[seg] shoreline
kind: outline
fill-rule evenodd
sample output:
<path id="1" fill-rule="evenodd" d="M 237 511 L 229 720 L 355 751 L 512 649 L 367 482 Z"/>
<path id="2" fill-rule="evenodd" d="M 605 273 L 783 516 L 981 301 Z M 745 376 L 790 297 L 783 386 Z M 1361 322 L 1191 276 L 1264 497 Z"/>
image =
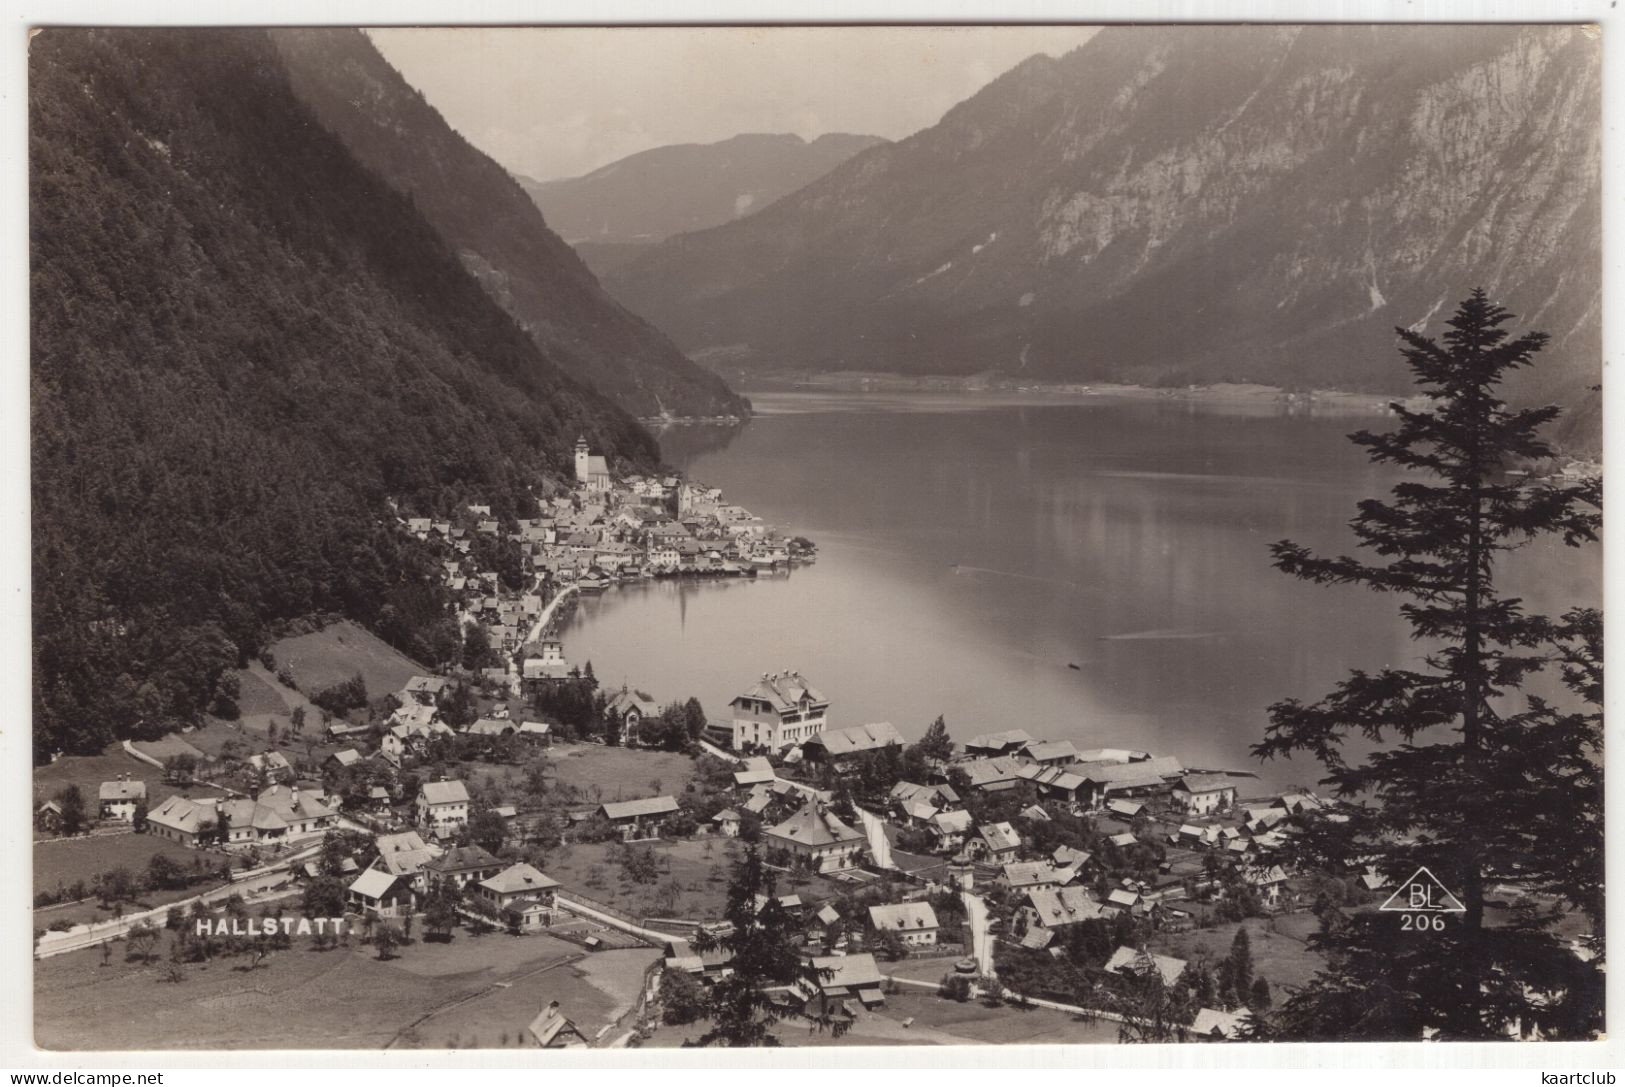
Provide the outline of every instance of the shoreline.
<path id="1" fill-rule="evenodd" d="M 918 377 L 880 372 L 840 371 L 820 374 L 741 382 L 737 389 L 742 395 L 800 393 L 945 393 L 986 396 L 1025 394 L 1071 399 L 1100 398 L 1144 399 L 1264 405 L 1271 404 L 1291 409 L 1328 408 L 1384 414 L 1394 402 L 1405 403 L 1409 398 L 1399 394 L 1370 393 L 1331 388 L 1290 391 L 1278 386 L 1248 383 L 1221 383 L 1167 387 L 1108 382 L 1025 383 L 969 377 Z"/>

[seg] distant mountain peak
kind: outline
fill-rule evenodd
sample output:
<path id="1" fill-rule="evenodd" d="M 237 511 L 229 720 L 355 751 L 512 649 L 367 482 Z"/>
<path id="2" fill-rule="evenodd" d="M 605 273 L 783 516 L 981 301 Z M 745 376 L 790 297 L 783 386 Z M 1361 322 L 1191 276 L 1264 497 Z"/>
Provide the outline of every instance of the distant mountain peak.
<path id="1" fill-rule="evenodd" d="M 886 142 L 880 137 L 831 132 L 809 140 L 795 133 L 740 133 L 717 142 L 668 145 L 637 152 L 578 177 L 544 182 L 519 179 L 555 231 L 577 246 L 589 264 L 614 247 L 645 246 L 677 234 L 726 223 L 753 212 L 814 181 L 858 153 Z"/>
<path id="2" fill-rule="evenodd" d="M 1430 322 L 1472 287 L 1485 284 L 1521 319 L 1555 337 L 1540 390 L 1571 402 L 1600 366 L 1600 50 L 1576 26 L 1109 27 L 1061 58 L 1036 55 L 1003 74 L 924 131 L 857 156 L 797 192 L 729 224 L 671 239 L 606 274 L 606 285 L 698 357 L 728 357 L 730 373 L 845 369 L 948 374 L 1005 373 L 1031 380 L 1175 384 L 1228 380 L 1401 392 L 1406 380 L 1393 349 L 1393 326 Z"/>

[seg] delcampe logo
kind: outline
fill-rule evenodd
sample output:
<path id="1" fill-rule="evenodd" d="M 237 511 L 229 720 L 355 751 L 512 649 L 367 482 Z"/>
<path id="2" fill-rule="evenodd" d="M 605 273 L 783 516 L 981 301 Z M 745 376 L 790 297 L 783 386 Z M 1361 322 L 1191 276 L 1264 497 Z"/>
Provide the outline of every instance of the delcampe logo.
<path id="1" fill-rule="evenodd" d="M 1420 866 L 1390 897 L 1379 909 L 1390 912 L 1400 912 L 1406 915 L 1402 928 L 1420 931 L 1442 931 L 1444 927 L 1444 914 L 1463 913 L 1467 910 L 1459 899 L 1438 880 L 1426 866 Z"/>

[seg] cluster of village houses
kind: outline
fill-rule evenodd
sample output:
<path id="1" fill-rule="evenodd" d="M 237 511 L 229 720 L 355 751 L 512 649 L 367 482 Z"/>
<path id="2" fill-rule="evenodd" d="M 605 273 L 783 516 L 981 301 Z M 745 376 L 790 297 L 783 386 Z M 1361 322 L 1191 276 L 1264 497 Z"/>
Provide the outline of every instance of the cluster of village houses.
<path id="1" fill-rule="evenodd" d="M 467 612 L 489 626 L 493 645 L 508 655 L 520 648 L 543 607 L 538 590 L 510 598 L 501 593 L 495 573 L 479 570 L 471 560 L 476 534 L 516 543 L 539 588 L 544 581 L 558 591 L 572 586 L 583 592 L 601 591 L 614 585 L 656 578 L 686 576 L 750 576 L 814 558 L 804 542 L 787 537 L 742 506 L 725 502 L 721 491 L 672 476 L 613 479 L 603 456 L 591 453 L 584 439 L 575 448 L 576 489 L 543 502 L 541 514 L 506 527 L 492 517 L 489 506 L 469 506 L 473 527 L 448 520 L 415 517 L 404 520 L 407 531 L 420 539 L 446 542 L 454 556 L 446 560 L 447 585 Z M 539 661 L 534 669 L 550 667 Z"/>
<path id="2" fill-rule="evenodd" d="M 735 802 L 709 818 L 699 833 L 734 838 L 748 816 L 762 818 L 761 846 L 770 857 L 836 882 L 872 883 L 875 869 L 900 873 L 909 888 L 898 901 L 870 907 L 869 925 L 917 954 L 959 937 L 944 934 L 928 898 L 942 891 L 997 886 L 1019 904 L 1005 938 L 1042 951 L 1068 926 L 1124 912 L 1174 926 L 1190 918 L 1178 905 L 1191 881 L 1164 862 L 1156 879 L 1118 878 L 1100 895 L 1100 874 L 1132 867 L 1114 862 L 1147 841 L 1235 867 L 1268 909 L 1283 906 L 1289 875 L 1270 857 L 1282 844 L 1288 817 L 1322 802 L 1305 792 L 1239 804 L 1235 777 L 1186 769 L 1177 758 L 1124 749 L 1082 749 L 1015 729 L 975 736 L 927 781 L 897 783 L 882 810 L 853 825 L 835 814 L 831 794 L 806 783 L 849 771 L 867 756 L 905 743 L 890 723 L 828 728 L 830 700 L 796 671 L 762 674 L 731 701 L 729 719 L 708 724 L 703 746 L 734 763 Z M 549 504 L 549 516 L 519 525 L 520 536 L 539 575 L 564 583 L 636 570 L 671 573 L 714 553 L 725 563 L 782 561 L 785 545 L 746 511 L 722 504 L 719 493 L 668 479 L 634 479 L 618 485 L 584 445 L 579 448 L 577 492 Z M 548 928 L 571 901 L 555 880 L 528 864 L 505 862 L 477 845 L 454 844 L 471 815 L 470 791 L 461 780 L 429 780 L 410 798 L 373 786 L 369 816 L 377 816 L 376 860 L 346 876 L 346 898 L 354 910 L 390 919 L 415 909 L 435 887 L 448 884 L 486 903 L 519 932 Z M 264 846 L 312 841 L 334 826 L 361 829 L 321 787 L 299 782 L 285 756 L 269 751 L 250 760 L 266 786 L 252 796 L 196 800 L 173 795 L 146 813 L 147 831 L 183 845 Z M 1092 814 L 1121 829 L 1104 840 L 1105 858 L 1065 846 L 1042 852 L 1029 846 L 1011 822 L 976 824 L 949 779 L 986 794 L 1030 784 L 1039 802 L 1020 814 L 1027 820 L 1049 820 L 1051 810 Z M 805 923 L 822 982 L 804 982 L 798 1000 L 879 1002 L 884 979 L 872 953 L 850 949 L 834 909 L 787 896 L 780 902 Z M 397 769 L 413 765 L 432 738 L 457 732 L 439 717 L 449 679 L 417 675 L 395 695 L 399 704 L 370 755 L 349 747 L 329 757 L 338 768 L 377 758 Z M 627 841 L 657 838 L 683 805 L 672 795 L 605 802 L 590 814 L 612 823 Z M 513 650 L 541 646 L 504 680 L 541 684 L 559 680 L 567 671 L 559 639 L 503 634 Z M 628 688 L 616 693 L 608 710 L 627 746 L 637 746 L 639 723 L 660 711 L 650 696 Z M 513 720 L 504 715 L 478 719 L 463 732 L 539 744 L 551 742 L 548 722 Z M 101 786 L 101 816 L 129 821 L 146 801 L 144 783 L 120 779 Z M 1155 970 L 1172 983 L 1184 963 L 1121 947 L 1105 968 L 1119 974 Z M 694 953 L 676 941 L 666 966 L 712 979 L 729 969 L 725 952 Z M 540 598 L 528 594 L 517 601 L 485 596 L 479 608 L 503 628 L 541 614 Z M 412 520 L 407 527 L 420 534 L 442 533 L 460 553 L 467 541 L 448 523 Z M 1233 1034 L 1235 1017 L 1206 1008 L 1198 1034 Z M 891 847 L 904 829 L 932 844 L 911 854 Z M 361 728 L 334 721 L 329 738 L 352 736 Z M 676 493 L 679 517 L 659 512 Z M 463 575 L 448 567 L 454 589 Z"/>
<path id="3" fill-rule="evenodd" d="M 766 854 L 835 882 L 862 885 L 886 868 L 906 877 L 900 900 L 868 907 L 868 924 L 877 934 L 894 933 L 910 954 L 959 941 L 958 929 L 945 933 L 928 898 L 939 892 L 996 886 L 1018 905 L 1004 938 L 1060 954 L 1056 937 L 1071 925 L 1124 912 L 1177 926 L 1188 883 L 1175 873 L 1159 880 L 1116 879 L 1105 895 L 1096 892 L 1102 859 L 1067 846 L 1037 852 L 1011 822 L 976 824 L 948 776 L 976 791 L 997 792 L 1030 782 L 1040 802 L 1020 814 L 1027 819 L 1051 819 L 1051 812 L 1091 813 L 1125 828 L 1105 839 L 1104 849 L 1127 852 L 1150 840 L 1174 849 L 1231 858 L 1268 908 L 1281 905 L 1288 874 L 1268 858 L 1282 844 L 1286 818 L 1321 802 L 1306 792 L 1239 804 L 1234 777 L 1187 771 L 1177 759 L 1124 749 L 1079 750 L 1069 742 L 1036 739 L 1020 728 L 973 737 L 930 781 L 897 783 L 871 829 L 851 824 L 833 811 L 831 794 L 795 778 L 843 774 L 868 754 L 905 744 L 890 723 L 828 728 L 829 700 L 797 672 L 763 674 L 732 700 L 730 720 L 712 724 L 707 745 L 734 762 L 735 803 L 715 814 L 700 833 L 737 837 L 747 813 L 791 812 L 760 828 Z M 374 787 L 375 814 L 409 819 L 412 827 L 376 834 L 377 859 L 344 877 L 351 908 L 384 919 L 399 918 L 447 883 L 521 933 L 550 928 L 570 904 L 557 881 L 528 864 L 503 861 L 477 845 L 455 843 L 472 812 L 468 787 L 458 780 L 429 780 L 397 804 L 381 786 Z M 264 769 L 273 783 L 251 798 L 192 800 L 174 795 L 147 813 L 147 831 L 184 845 L 213 844 L 222 825 L 227 848 L 313 840 L 332 826 L 348 825 L 337 798 L 295 780 L 291 767 L 273 752 Z M 808 947 L 829 953 L 816 956 L 816 977 L 786 991 L 785 999 L 871 1004 L 883 1000 L 884 976 L 872 952 L 850 948 L 839 913 L 792 895 L 779 900 L 807 927 Z M 605 802 L 591 813 L 617 826 L 627 842 L 657 838 L 682 806 L 677 796 L 663 795 Z M 447 680 L 418 675 L 399 692 L 397 717 L 451 731 L 436 715 Z M 1185 967 L 1183 961 L 1125 946 L 1104 967 L 1115 974 L 1156 970 L 1171 984 Z M 726 952 L 695 953 L 675 942 L 665 967 L 713 980 L 730 969 Z M 146 796 L 143 782 L 123 780 L 103 784 L 102 817 L 129 820 Z M 547 743 L 546 724 L 483 718 L 473 726 Z M 934 846 L 912 855 L 888 847 L 903 827 L 927 832 Z M 398 722 L 383 737 L 402 739 L 387 762 L 412 765 L 415 733 Z M 1240 1021 L 1229 1013 L 1206 1008 L 1198 1034 L 1233 1034 Z M 627 699 L 622 712 L 633 718 L 656 710 L 651 700 Z M 348 749 L 330 757 L 345 767 L 363 757 Z"/>

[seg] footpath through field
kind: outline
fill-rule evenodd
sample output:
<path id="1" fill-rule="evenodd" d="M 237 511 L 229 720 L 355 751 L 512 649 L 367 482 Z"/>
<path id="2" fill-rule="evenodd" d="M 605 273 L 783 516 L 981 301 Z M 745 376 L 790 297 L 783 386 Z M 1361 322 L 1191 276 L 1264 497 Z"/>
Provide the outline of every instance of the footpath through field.
<path id="1" fill-rule="evenodd" d="M 690 954 L 687 939 L 672 934 L 646 928 L 569 899 L 561 892 L 555 892 L 555 902 L 558 907 L 637 937 L 660 949 L 670 944 L 675 955 L 680 957 Z"/>

